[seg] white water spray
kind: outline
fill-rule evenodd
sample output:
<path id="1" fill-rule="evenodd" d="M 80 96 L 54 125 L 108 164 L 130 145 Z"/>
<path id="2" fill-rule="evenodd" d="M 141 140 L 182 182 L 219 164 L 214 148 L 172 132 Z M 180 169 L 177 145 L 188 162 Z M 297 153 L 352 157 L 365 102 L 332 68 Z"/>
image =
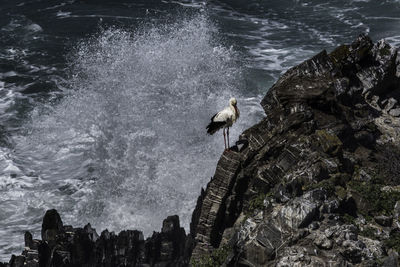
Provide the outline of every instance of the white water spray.
<path id="1" fill-rule="evenodd" d="M 244 99 L 240 97 L 241 72 L 236 60 L 234 51 L 221 46 L 213 37 L 217 30 L 207 18 L 200 16 L 174 25 L 146 28 L 132 33 L 116 29 L 105 30 L 99 36 L 82 43 L 78 48 L 73 60 L 73 70 L 75 74 L 64 97 L 58 103 L 44 107 L 38 107 L 32 116 L 27 132 L 15 138 L 17 157 L 27 167 L 25 171 L 38 176 L 42 194 L 29 195 L 32 203 L 39 204 L 41 209 L 57 208 L 66 222 L 78 226 L 90 222 L 100 230 L 106 228 L 117 231 L 124 229 L 141 229 L 147 235 L 161 227 L 161 221 L 169 215 L 178 214 L 184 227 L 188 230 L 192 212 L 200 190 L 213 175 L 218 158 L 223 149 L 223 135 L 207 136 L 205 127 L 214 113 L 227 105 L 229 97 L 236 96 L 243 115 L 231 132 L 232 140 L 245 128 L 255 123 L 260 107 L 253 104 L 260 99 Z"/>

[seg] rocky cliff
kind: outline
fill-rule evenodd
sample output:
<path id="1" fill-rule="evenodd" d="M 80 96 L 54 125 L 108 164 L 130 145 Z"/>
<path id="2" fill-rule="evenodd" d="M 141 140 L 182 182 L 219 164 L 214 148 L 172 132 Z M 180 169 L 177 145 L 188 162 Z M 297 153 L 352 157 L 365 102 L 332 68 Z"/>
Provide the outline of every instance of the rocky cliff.
<path id="1" fill-rule="evenodd" d="M 350 45 L 340 46 L 329 54 L 324 51 L 286 72 L 267 93 L 261 103 L 266 113 L 265 119 L 244 132 L 235 146 L 221 155 L 214 176 L 199 196 L 188 235 L 180 228 L 177 216 L 170 216 L 164 221 L 162 231 L 145 240 L 139 231 L 124 231 L 116 235 L 104 230 L 99 237 L 89 224 L 83 228 L 64 226 L 59 215 L 54 210 L 46 212 L 42 230 L 42 241 L 34 240 L 28 232 L 25 236 L 25 249 L 21 256 L 12 256 L 9 266 L 264 266 L 397 266 L 400 246 L 400 59 L 396 50 L 382 40 L 375 44 L 366 36 L 361 36 Z"/>
<path id="2" fill-rule="evenodd" d="M 234 151 L 226 151 L 221 158 L 214 177 L 201 197 L 194 213 L 192 234 L 197 242 L 192 253 L 192 262 L 202 263 L 219 261 L 223 264 L 238 266 L 397 266 L 400 247 L 400 151 L 399 146 L 400 108 L 398 104 L 400 93 L 400 63 L 397 50 L 382 41 L 375 44 L 366 36 L 361 36 L 350 45 L 340 46 L 329 54 L 325 51 L 286 72 L 267 93 L 261 103 L 266 113 L 266 118 L 242 134 L 239 142 L 243 145 Z"/>
<path id="3" fill-rule="evenodd" d="M 28 232 L 25 233 L 25 248 L 21 255 L 17 256 L 13 255 L 8 264 L 0 264 L 0 266 L 20 267 L 24 266 L 33 267 L 52 267 L 105 266 L 109 267 L 126 266 L 184 266 L 188 262 L 189 256 L 185 249 L 186 241 L 186 237 L 184 229 L 180 227 L 178 216 L 170 216 L 163 221 L 162 229 L 160 233 L 153 233 L 153 235 L 145 240 L 141 231 L 131 230 L 122 231 L 117 235 L 113 232 L 106 230 L 99 236 L 89 223 L 84 228 L 73 228 L 72 226 L 64 225 L 60 216 L 56 210 L 48 210 L 43 219 L 41 234 L 41 240 L 33 239 L 32 235 Z"/>

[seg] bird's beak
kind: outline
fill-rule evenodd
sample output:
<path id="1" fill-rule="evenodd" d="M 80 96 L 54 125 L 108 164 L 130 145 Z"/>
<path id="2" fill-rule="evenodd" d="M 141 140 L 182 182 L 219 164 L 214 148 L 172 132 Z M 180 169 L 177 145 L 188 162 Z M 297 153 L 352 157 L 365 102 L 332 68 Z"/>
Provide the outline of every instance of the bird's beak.
<path id="1" fill-rule="evenodd" d="M 234 107 L 236 114 L 238 113 L 237 106 L 235 104 Z"/>

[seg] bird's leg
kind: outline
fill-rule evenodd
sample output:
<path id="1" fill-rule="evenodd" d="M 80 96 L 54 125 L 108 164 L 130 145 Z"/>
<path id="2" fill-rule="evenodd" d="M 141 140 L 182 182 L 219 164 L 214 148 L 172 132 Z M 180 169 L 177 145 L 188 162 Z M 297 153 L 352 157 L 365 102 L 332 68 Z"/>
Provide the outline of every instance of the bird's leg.
<path id="1" fill-rule="evenodd" d="M 227 129 L 227 136 L 228 150 L 230 148 L 229 141 L 229 126 Z"/>
<path id="2" fill-rule="evenodd" d="M 226 139 L 225 128 L 223 128 L 224 144 L 226 150 Z"/>

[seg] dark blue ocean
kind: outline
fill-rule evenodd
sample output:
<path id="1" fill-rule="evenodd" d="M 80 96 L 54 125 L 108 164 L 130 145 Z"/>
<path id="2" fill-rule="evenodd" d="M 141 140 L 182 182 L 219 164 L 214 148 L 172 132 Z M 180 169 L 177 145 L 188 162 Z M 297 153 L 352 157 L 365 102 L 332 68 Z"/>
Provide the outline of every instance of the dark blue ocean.
<path id="1" fill-rule="evenodd" d="M 162 220 L 168 215 L 178 214 L 184 227 L 188 230 L 191 214 L 200 191 L 212 176 L 218 159 L 224 147 L 222 133 L 207 137 L 205 127 L 214 113 L 226 106 L 231 95 L 237 98 L 241 117 L 231 130 L 231 140 L 237 139 L 240 133 L 261 119 L 264 115 L 259 103 L 267 90 L 286 70 L 324 49 L 330 50 L 343 43 L 349 43 L 361 33 L 368 33 L 374 41 L 383 38 L 397 47 L 400 43 L 400 0 L 286 0 L 222 0 L 218 1 L 148 0 L 135 1 L 63 0 L 0 0 L 0 261 L 8 261 L 10 253 L 20 253 L 23 245 L 23 234 L 27 229 L 39 237 L 42 217 L 47 209 L 58 208 L 65 223 L 80 227 L 89 222 L 98 230 L 140 229 L 147 235 L 160 228 Z"/>

